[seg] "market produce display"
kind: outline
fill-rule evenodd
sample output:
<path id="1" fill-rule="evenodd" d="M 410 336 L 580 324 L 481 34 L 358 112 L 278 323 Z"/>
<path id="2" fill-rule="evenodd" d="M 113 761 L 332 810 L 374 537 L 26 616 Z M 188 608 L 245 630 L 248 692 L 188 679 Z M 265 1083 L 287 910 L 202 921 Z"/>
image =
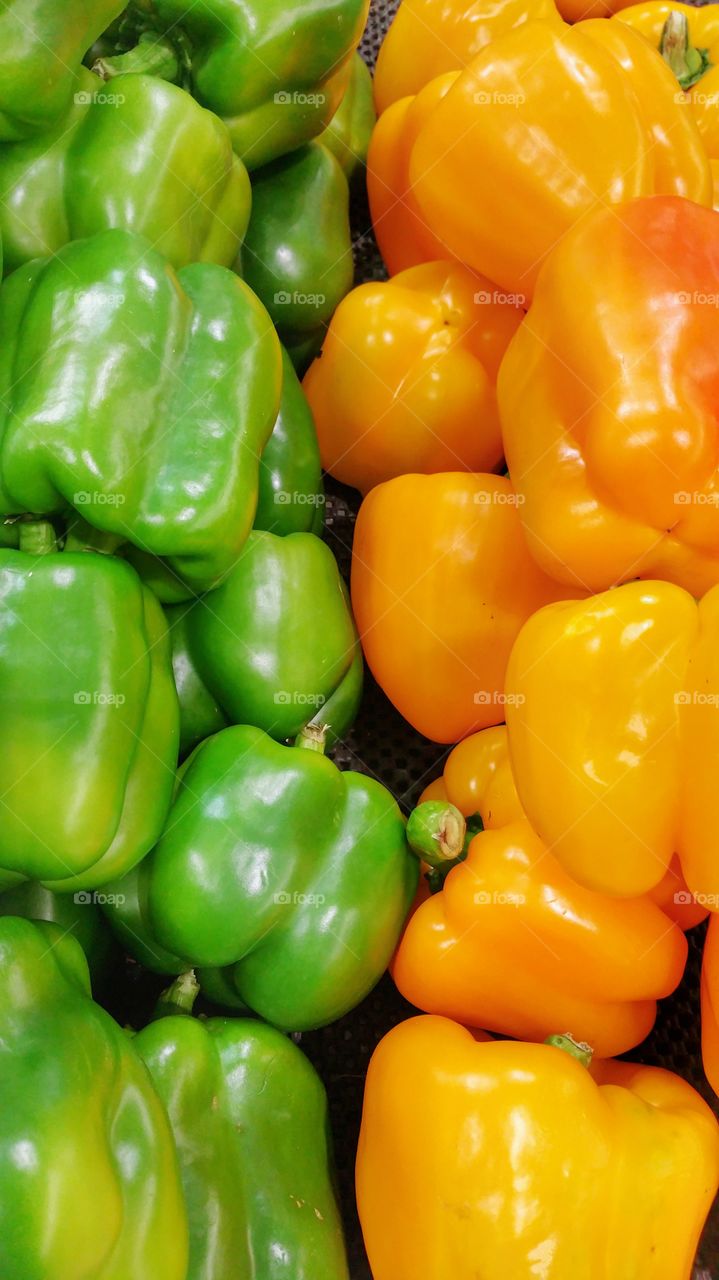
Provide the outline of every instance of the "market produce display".
<path id="1" fill-rule="evenodd" d="M 0 808 L 0 1280 L 719 1280 L 719 3 L 595 0 L 9 0 L 0 7 L 0 697 L 4 750 Z"/>

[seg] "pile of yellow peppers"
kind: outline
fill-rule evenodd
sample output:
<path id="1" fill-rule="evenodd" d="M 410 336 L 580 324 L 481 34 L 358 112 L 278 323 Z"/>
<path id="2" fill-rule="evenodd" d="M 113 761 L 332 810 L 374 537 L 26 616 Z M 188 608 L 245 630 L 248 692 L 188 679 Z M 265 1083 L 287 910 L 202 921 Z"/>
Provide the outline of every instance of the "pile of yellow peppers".
<path id="1" fill-rule="evenodd" d="M 379 55 L 373 86 L 378 114 L 366 164 L 372 222 L 389 278 L 359 286 L 341 302 L 305 380 L 326 470 L 363 494 L 353 547 L 352 598 L 365 656 L 380 687 L 415 730 L 451 750 L 408 821 L 408 838 L 426 873 L 391 966 L 396 987 L 422 1013 L 396 1026 L 377 1047 L 368 1073 L 357 1165 L 357 1203 L 374 1280 L 690 1280 L 701 1232 L 719 1185 L 719 1126 L 711 1108 L 685 1080 L 665 1070 L 614 1060 L 646 1039 L 663 999 L 683 980 L 688 932 L 709 917 L 701 982 L 701 1035 L 707 1099 L 719 1082 L 719 3 L 697 8 L 662 0 L 403 0 Z"/>

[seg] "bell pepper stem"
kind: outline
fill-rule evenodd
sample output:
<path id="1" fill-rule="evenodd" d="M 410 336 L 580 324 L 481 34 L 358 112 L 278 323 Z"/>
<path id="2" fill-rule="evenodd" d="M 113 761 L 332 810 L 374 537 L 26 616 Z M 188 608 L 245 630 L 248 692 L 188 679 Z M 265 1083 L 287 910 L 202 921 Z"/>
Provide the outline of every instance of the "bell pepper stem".
<path id="1" fill-rule="evenodd" d="M 28 518 L 19 521 L 18 541 L 19 549 L 24 552 L 33 556 L 39 556 L 53 553 L 57 548 L 57 540 L 55 530 L 50 521 L 36 518 Z"/>
<path id="2" fill-rule="evenodd" d="M 323 755 L 326 750 L 327 726 L 321 723 L 309 722 L 300 732 L 295 739 L 294 743 L 295 747 L 313 751 Z"/>
<path id="3" fill-rule="evenodd" d="M 112 554 L 126 540 L 120 535 L 97 529 L 80 517 L 76 517 L 67 532 L 63 549 L 68 552 L 91 551 L 103 554 Z"/>
<path id="4" fill-rule="evenodd" d="M 153 1015 L 153 1020 L 158 1020 L 164 1017 L 180 1015 L 188 1015 L 192 1014 L 195 1001 L 200 991 L 200 987 L 193 969 L 177 977 L 169 987 L 159 995 Z"/>
<path id="5" fill-rule="evenodd" d="M 690 44 L 688 21 L 686 15 L 677 11 L 672 11 L 668 16 L 663 28 L 659 47 L 661 55 L 675 75 L 682 89 L 687 90 L 699 81 L 711 65 L 707 49 L 697 49 Z"/>
<path id="6" fill-rule="evenodd" d="M 548 1037 L 543 1043 L 558 1048 L 573 1057 L 586 1068 L 590 1067 L 593 1056 L 593 1048 L 585 1042 L 577 1041 L 569 1032 Z"/>
<path id="7" fill-rule="evenodd" d="M 463 852 L 466 829 L 465 819 L 457 807 L 445 801 L 426 801 L 415 808 L 408 819 L 406 836 L 410 847 L 415 854 L 431 867 L 440 868 L 449 862 L 455 862 Z"/>
<path id="8" fill-rule="evenodd" d="M 169 39 L 150 33 L 143 33 L 135 47 L 119 54 L 101 57 L 94 62 L 91 70 L 106 82 L 119 75 L 130 73 L 152 75 L 170 82 L 176 82 L 181 78 L 182 64 L 176 48 Z"/>

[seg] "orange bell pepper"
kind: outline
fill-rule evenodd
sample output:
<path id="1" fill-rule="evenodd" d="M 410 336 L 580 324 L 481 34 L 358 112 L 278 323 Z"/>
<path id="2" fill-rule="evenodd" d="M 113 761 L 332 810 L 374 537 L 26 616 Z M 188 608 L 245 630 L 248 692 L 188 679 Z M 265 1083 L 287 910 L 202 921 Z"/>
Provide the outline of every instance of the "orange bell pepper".
<path id="1" fill-rule="evenodd" d="M 390 276 L 418 264 L 452 257 L 451 252 L 438 236 L 433 233 L 413 193 L 409 175 L 410 157 L 419 132 L 438 104 L 458 78 L 459 72 L 453 71 L 432 80 L 414 97 L 404 97 L 385 110 L 376 123 L 370 141 L 367 159 L 367 189 L 374 234 Z"/>
<path id="2" fill-rule="evenodd" d="M 685 590 L 666 582 L 634 582 L 588 599 L 558 603 L 538 611 L 524 626 L 513 648 L 506 675 L 507 719 L 512 768 L 521 802 L 534 829 L 569 873 L 582 885 L 620 897 L 641 895 L 659 884 L 677 852 L 687 884 L 699 904 L 719 911 L 719 798 L 715 763 L 719 756 L 719 588 L 714 588 L 698 603 Z"/>
<path id="3" fill-rule="evenodd" d="M 506 726 L 499 726 L 468 737 L 450 754 L 443 773 L 447 800 L 422 802 L 410 817 L 406 835 L 413 848 L 417 824 L 435 865 L 451 867 L 441 889 L 419 905 L 408 921 L 392 965 L 392 975 L 402 995 L 420 1009 L 521 1039 L 544 1040 L 558 1026 L 568 1026 L 602 1058 L 625 1052 L 646 1038 L 655 1020 L 657 999 L 670 994 L 681 980 L 688 950 L 683 933 L 649 897 L 619 901 L 575 884 L 528 824 L 516 793 L 509 761 Z M 454 815 L 480 821 L 484 829 L 472 838 L 465 858 L 463 849 L 464 823 L 450 822 Z"/>
<path id="4" fill-rule="evenodd" d="M 417 93 L 430 81 L 445 72 L 462 70 L 479 51 L 498 37 L 526 22 L 542 19 L 559 23 L 559 16 L 553 0 L 494 0 L 490 6 L 483 0 L 403 0 L 381 46 L 374 75 L 375 103 L 379 114 L 400 99 Z"/>
<path id="5" fill-rule="evenodd" d="M 622 23 L 594 20 L 560 28 L 545 21 L 528 23 L 497 39 L 474 59 L 441 100 L 419 132 L 410 160 L 410 181 L 426 222 L 456 256 L 509 292 L 531 296 L 541 263 L 569 228 L 596 207 L 654 193 L 680 195 L 708 206 L 712 200 L 712 178 L 708 159 L 694 117 L 678 97 L 675 75 L 643 38 Z"/>
<path id="6" fill-rule="evenodd" d="M 567 1037 L 557 1037 L 561 1045 L 481 1040 L 448 1019 L 424 1015 L 394 1027 L 375 1050 L 368 1069 L 356 1170 L 357 1202 L 373 1280 L 630 1280 L 689 1280 L 698 1239 L 719 1182 L 719 1127 L 709 1108 L 689 1084 L 666 1070 L 607 1060 L 588 1070 L 587 1055 Z"/>
<path id="7" fill-rule="evenodd" d="M 490 471 L 498 467 L 504 455 L 494 387 L 501 358 L 524 313 L 509 300 L 501 300 L 492 285 L 459 264 L 444 261 L 422 265 L 401 273 L 390 281 L 363 284 L 351 292 L 338 307 L 327 331 L 322 351 L 305 376 L 304 389 L 315 419 L 323 468 L 338 479 L 365 492 L 380 482 L 411 472 L 436 472 L 449 470 Z"/>
<path id="8" fill-rule="evenodd" d="M 719 202 L 719 8 L 712 3 L 697 7 L 667 0 L 648 0 L 644 3 L 622 6 L 617 18 L 644 36 L 662 55 L 674 73 L 680 86 L 686 90 L 686 100 L 690 105 L 710 160 L 714 182 L 714 208 Z"/>
<path id="9" fill-rule="evenodd" d="M 633 577 L 666 578 L 699 595 L 719 581 L 719 458 L 716 417 L 719 400 L 719 214 L 684 200 L 653 198 L 599 211 L 566 236 L 542 272 L 531 313 L 508 348 L 497 383 L 507 461 L 517 491 L 526 499 L 520 509 L 531 551 L 544 570 L 559 580 L 597 591 Z"/>
<path id="10" fill-rule="evenodd" d="M 701 1034 L 702 1056 L 705 1073 L 710 1084 L 715 1093 L 719 1094 L 719 915 L 711 918 L 705 941 L 701 975 Z"/>
<path id="11" fill-rule="evenodd" d="M 511 482 L 502 476 L 444 473 L 430 476 L 407 475 L 373 488 L 360 507 L 354 538 L 351 583 L 353 608 L 366 659 L 378 683 L 407 721 L 433 741 L 453 743 L 479 729 L 502 722 L 505 717 L 504 676 L 511 646 L 524 621 L 540 606 L 567 593 L 539 572 L 526 550 Z"/>

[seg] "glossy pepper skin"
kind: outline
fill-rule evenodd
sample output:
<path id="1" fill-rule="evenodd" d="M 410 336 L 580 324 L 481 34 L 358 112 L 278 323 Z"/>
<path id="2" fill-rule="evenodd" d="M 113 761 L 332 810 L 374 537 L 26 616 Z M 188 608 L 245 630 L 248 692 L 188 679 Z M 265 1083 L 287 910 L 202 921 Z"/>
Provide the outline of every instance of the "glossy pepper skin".
<path id="1" fill-rule="evenodd" d="M 374 234 L 390 277 L 416 265 L 454 257 L 441 238 L 441 228 L 432 228 L 415 196 L 410 178 L 410 161 L 417 137 L 439 103 L 458 79 L 460 71 L 450 71 L 432 80 L 413 97 L 403 97 L 383 111 L 373 131 L 368 151 L 367 168 L 367 189 Z"/>
<path id="2" fill-rule="evenodd" d="M 507 463 L 522 501 L 520 512 L 532 554 L 545 571 L 563 582 L 596 591 L 635 577 L 669 579 L 698 596 L 719 581 L 719 518 L 715 412 L 719 390 L 717 280 L 719 273 L 719 215 L 687 201 L 653 198 L 598 212 L 567 236 L 547 262 L 530 315 L 510 344 L 497 383 Z"/>
<path id="3" fill-rule="evenodd" d="M 65 246 L 54 258 L 37 260 L 19 269 L 4 283 L 0 303 L 0 513 L 64 513 L 74 506 L 97 530 L 167 559 L 171 568 L 195 590 L 207 589 L 231 566 L 252 524 L 257 496 L 258 460 L 277 416 L 281 385 L 281 350 L 267 313 L 246 285 L 224 267 L 196 263 L 175 274 L 142 237 L 117 229 Z"/>
<path id="4" fill-rule="evenodd" d="M 558 1280 L 599 1280 L 610 1276 L 649 1280 L 689 1280 L 699 1236 L 719 1181 L 719 1127 L 707 1105 L 683 1079 L 661 1069 L 607 1060 L 591 1069 L 559 1047 L 506 1041 L 477 1042 L 470 1032 L 444 1018 L 420 1016 L 391 1029 L 375 1051 L 368 1070 L 357 1162 L 357 1197 L 363 1232 L 374 1280 L 408 1280 L 431 1273 L 433 1280 L 495 1280 L 542 1275 Z"/>
<path id="5" fill-rule="evenodd" d="M 146 1070 L 125 1032 L 91 999 L 87 964 L 80 946 L 74 939 L 17 917 L 0 919 L 0 962 L 6 983 L 0 1008 L 0 1086 L 3 1102 L 0 1124 L 0 1274 L 19 1280 L 61 1276 L 67 1280 L 185 1280 L 188 1252 L 188 1230 L 175 1151 L 168 1120 Z"/>
<path id="6" fill-rule="evenodd" d="M 12 141 L 44 132 L 69 109 L 73 94 L 77 89 L 76 77 L 86 51 L 123 9 L 123 0 L 72 0 L 60 6 L 54 0 L 7 0 L 0 13 L 0 141 Z"/>
<path id="7" fill-rule="evenodd" d="M 242 276 L 265 305 L 296 367 L 303 372 L 310 356 L 317 353 L 327 324 L 341 299 L 350 291 L 354 275 L 349 217 L 349 187 L 339 162 L 323 144 L 314 141 L 253 175 L 252 213 L 242 252 Z"/>
<path id="8" fill-rule="evenodd" d="M 674 853 L 678 853 L 688 888 L 702 906 L 718 909 L 716 844 L 719 839 L 719 805 L 713 764 L 719 744 L 719 588 L 714 588 L 698 603 L 686 591 L 666 582 L 635 582 L 585 600 L 557 603 L 541 610 L 521 629 L 506 671 L 507 719 L 512 766 L 519 796 L 533 827 L 576 881 L 602 892 L 629 897 L 647 892 L 661 880 Z"/>
<path id="9" fill-rule="evenodd" d="M 351 76 L 352 56 L 361 38 L 370 0 L 239 0 L 202 0 L 189 8 L 185 0 L 130 0 L 118 47 L 129 50 L 124 55 L 101 58 L 96 68 L 105 76 L 148 66 L 148 49 L 136 40 L 160 37 L 156 62 L 164 69 L 168 49 L 175 53 L 175 72 L 201 104 L 223 118 L 230 131 L 235 151 L 251 169 L 259 167 L 296 148 L 322 132 L 338 108 Z"/>
<path id="10" fill-rule="evenodd" d="M 185 764 L 165 832 L 143 867 L 146 936 L 194 967 L 233 967 L 232 980 L 242 1001 L 264 1019 L 286 1030 L 307 1029 L 333 1021 L 358 1003 L 379 980 L 395 946 L 417 884 L 417 863 L 406 846 L 403 817 L 391 795 L 372 779 L 340 770 L 315 749 L 281 746 L 254 727 L 231 727 L 204 741 Z M 110 910 L 122 919 L 122 903 Z M 133 903 L 132 882 L 126 898 Z"/>
<path id="11" fill-rule="evenodd" d="M 409 473 L 455 470 L 490 471 L 500 466 L 503 451 L 495 391 L 496 376 L 502 356 L 525 312 L 460 264 L 444 261 L 417 266 L 387 281 L 362 284 L 342 301 L 331 321 L 320 356 L 309 369 L 303 383 L 316 424 L 323 467 L 336 478 L 365 492 L 381 482 Z"/>
<path id="12" fill-rule="evenodd" d="M 73 894 L 55 893 L 36 882 L 26 881 L 0 892 L 0 916 L 15 916 L 34 921 L 43 921 L 55 926 L 62 936 L 71 935 L 81 946 L 88 964 L 94 997 L 107 993 L 117 979 L 118 949 L 95 896 L 86 892 Z"/>
<path id="13" fill-rule="evenodd" d="M 676 79 L 666 65 L 637 33 L 619 23 L 591 20 L 571 27 L 542 22 L 527 23 L 495 41 L 475 57 L 420 130 L 410 161 L 410 177 L 417 200 L 430 227 L 460 259 L 504 289 L 531 297 L 542 261 L 570 227 L 600 205 L 620 203 L 645 194 L 677 195 L 710 206 L 712 198 L 712 171 L 695 121 L 677 97 Z"/>
<path id="14" fill-rule="evenodd" d="M 447 473 L 429 476 L 405 475 L 372 489 L 360 508 L 354 539 L 351 587 L 353 610 L 366 660 L 377 682 L 402 715 L 418 731 L 436 742 L 453 743 L 480 729 L 501 723 L 505 719 L 504 678 L 511 647 L 523 623 L 537 608 L 567 593 L 535 569 L 525 545 L 510 480 L 500 476 Z"/>
<path id="15" fill-rule="evenodd" d="M 372 77 L 368 67 L 359 53 L 354 53 L 351 64 L 351 69 L 346 91 L 334 116 L 318 139 L 338 160 L 348 181 L 352 182 L 365 165 L 370 138 L 376 119 L 374 107 Z"/>
<path id="16" fill-rule="evenodd" d="M 56 253 L 63 245 L 113 227 L 143 234 L 177 269 L 193 262 L 213 262 L 229 267 L 236 258 L 250 215 L 251 192 L 248 174 L 234 152 L 224 124 L 177 87 L 153 76 L 121 76 L 109 86 L 83 68 L 70 110 L 46 132 L 0 149 L 0 223 L 5 249 L 5 272 L 10 272 L 27 261 Z"/>
<path id="17" fill-rule="evenodd" d="M 530 21 L 543 20 L 559 25 L 560 19 L 553 0 L 497 0 L 490 7 L 480 0 L 403 0 L 381 45 L 374 76 L 374 95 L 378 112 L 383 113 L 398 100 L 418 94 L 430 81 L 447 72 L 461 71 L 487 45 L 516 27 Z"/>
<path id="18" fill-rule="evenodd" d="M 257 503 L 253 528 L 280 535 L 298 532 L 320 533 L 324 524 L 325 501 L 319 448 L 313 415 L 287 352 L 283 348 L 282 363 L 282 391 L 278 417 L 260 459 Z"/>
<path id="19" fill-rule="evenodd" d="M 688 946 L 682 932 L 649 897 L 621 901 L 587 890 L 573 881 L 550 851 L 534 833 L 520 805 L 512 777 L 505 726 L 494 727 L 467 738 L 447 758 L 444 775 L 447 821 L 454 805 L 466 819 L 479 817 L 483 828 L 465 846 L 465 859 L 451 866 L 442 888 L 421 902 L 408 921 L 391 967 L 394 979 L 403 996 L 420 1009 L 519 1039 L 544 1040 L 556 1026 L 571 1027 L 575 1036 L 591 1044 L 597 1057 L 608 1057 L 625 1052 L 646 1038 L 656 1018 L 656 1000 L 674 991 L 684 971 Z M 461 839 L 445 856 L 462 854 Z"/>
<path id="20" fill-rule="evenodd" d="M 306 1280 L 349 1280 L 341 1224 L 332 1186 L 327 1101 L 322 1082 L 305 1056 L 287 1036 L 257 1020 L 214 1018 L 203 1020 L 177 1014 L 151 1023 L 134 1038 L 134 1046 L 150 1071 L 154 1085 L 169 1115 L 177 1150 L 190 1226 L 190 1255 L 187 1280 Z"/>
<path id="21" fill-rule="evenodd" d="M 231 572 L 218 588 L 188 605 L 178 605 L 168 613 L 177 686 L 180 700 L 183 752 L 227 723 L 256 725 L 277 740 L 294 738 L 308 722 L 317 719 L 329 727 L 329 746 L 346 731 L 357 712 L 361 690 L 361 654 L 344 584 L 330 548 L 312 533 L 277 535 L 255 530 L 249 536 Z M 220 718 L 205 722 L 208 699 L 221 710 Z"/>
<path id="22" fill-rule="evenodd" d="M 0 710 L 8 736 L 4 762 L 4 800 L 0 839 L 0 867 L 63 889 L 90 889 L 123 872 L 144 856 L 157 839 L 170 806 L 177 755 L 179 719 L 166 625 L 158 603 L 129 565 L 112 557 L 83 552 L 56 553 L 49 544 L 42 549 L 0 551 Z"/>
<path id="23" fill-rule="evenodd" d="M 682 86 L 686 88 L 686 99 L 695 118 L 710 160 L 714 182 L 714 208 L 719 205 L 719 126 L 716 109 L 719 92 L 719 22 L 712 6 L 699 8 L 681 3 L 672 4 L 667 0 L 647 0 L 643 3 L 620 8 L 616 18 L 640 33 L 656 48 L 660 50 Z"/>

